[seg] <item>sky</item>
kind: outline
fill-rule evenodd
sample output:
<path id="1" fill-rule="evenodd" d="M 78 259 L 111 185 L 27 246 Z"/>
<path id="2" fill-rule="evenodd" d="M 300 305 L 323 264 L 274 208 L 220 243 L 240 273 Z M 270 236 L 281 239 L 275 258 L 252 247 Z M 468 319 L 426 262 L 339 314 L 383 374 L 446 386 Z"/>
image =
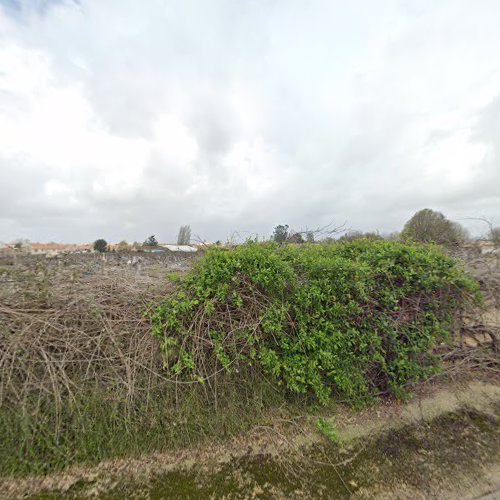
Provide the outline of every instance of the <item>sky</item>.
<path id="1" fill-rule="evenodd" d="M 479 234 L 488 228 L 472 219 L 483 216 L 500 226 L 500 2 L 496 0 L 217 0 L 0 0 L 0 242 L 24 238 L 34 241 L 87 242 L 102 237 L 110 242 L 141 241 L 153 233 L 160 242 L 175 242 L 179 226 L 189 224 L 195 237 L 208 242 L 256 234 L 267 238 L 277 224 L 286 224 L 298 231 L 331 223 L 352 229 L 385 233 L 398 230 L 420 208 L 434 208 Z"/>

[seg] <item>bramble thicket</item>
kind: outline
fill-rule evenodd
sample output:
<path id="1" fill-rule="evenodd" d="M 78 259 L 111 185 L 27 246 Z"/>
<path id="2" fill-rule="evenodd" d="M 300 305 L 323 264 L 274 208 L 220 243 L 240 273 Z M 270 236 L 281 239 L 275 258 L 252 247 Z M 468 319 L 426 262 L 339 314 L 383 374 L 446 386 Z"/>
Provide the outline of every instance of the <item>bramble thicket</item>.
<path id="1" fill-rule="evenodd" d="M 478 284 L 467 275 L 459 265 L 436 246 L 362 239 L 354 241 L 298 245 L 250 242 L 232 249 L 220 248 L 210 249 L 183 278 L 175 278 L 177 290 L 149 313 L 154 333 L 160 340 L 166 370 L 178 380 L 196 381 L 216 392 L 218 376 L 239 374 L 242 369 L 255 369 L 295 393 L 314 394 L 323 404 L 335 393 L 354 403 L 364 402 L 383 392 L 402 395 L 408 384 L 428 377 L 439 368 L 432 348 L 447 340 L 458 312 L 469 304 L 481 302 Z"/>

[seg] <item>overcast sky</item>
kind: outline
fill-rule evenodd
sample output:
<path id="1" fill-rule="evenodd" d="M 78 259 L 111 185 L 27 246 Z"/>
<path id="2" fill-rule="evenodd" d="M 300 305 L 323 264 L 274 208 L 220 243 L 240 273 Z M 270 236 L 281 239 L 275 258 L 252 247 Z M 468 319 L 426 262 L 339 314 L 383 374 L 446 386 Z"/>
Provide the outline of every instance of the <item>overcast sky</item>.
<path id="1" fill-rule="evenodd" d="M 234 231 L 269 235 L 276 224 L 288 224 L 296 230 L 344 220 L 353 230 L 398 231 L 416 210 L 429 206 L 479 232 L 483 229 L 464 218 L 486 216 L 500 226 L 500 0 L 210 0 L 126 0 L 34 1 L 0 0 L 0 242 L 24 237 L 34 241 L 85 242 L 104 236 L 109 242 L 143 240 L 152 233 L 161 241 L 175 241 L 180 224 L 191 224 L 193 233 L 207 240 L 224 240 Z"/>

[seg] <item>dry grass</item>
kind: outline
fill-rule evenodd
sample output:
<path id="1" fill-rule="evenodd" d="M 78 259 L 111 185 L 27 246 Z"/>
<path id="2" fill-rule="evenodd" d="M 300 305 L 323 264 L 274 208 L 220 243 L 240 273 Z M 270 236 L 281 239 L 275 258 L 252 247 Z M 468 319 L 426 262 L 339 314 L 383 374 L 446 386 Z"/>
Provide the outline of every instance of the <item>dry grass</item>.
<path id="1" fill-rule="evenodd" d="M 132 406 L 139 378 L 148 382 L 141 390 L 148 390 L 161 380 L 161 359 L 157 344 L 149 333 L 149 325 L 142 315 L 148 303 L 159 301 L 169 290 L 169 282 L 145 275 L 139 275 L 127 269 L 112 268 L 94 272 L 87 270 L 54 270 L 41 263 L 34 269 L 15 269 L 5 274 L 4 279 L 9 281 L 0 298 L 0 405 L 17 405 L 27 400 L 34 394 L 46 394 L 58 408 L 64 400 L 73 400 L 83 384 L 97 388 L 104 387 L 117 397 L 124 397 Z"/>
<path id="2" fill-rule="evenodd" d="M 77 462 L 95 463 L 106 458 L 168 450 L 195 444 L 208 439 L 216 441 L 237 433 L 259 418 L 266 400 L 273 401 L 265 392 L 273 390 L 256 380 L 248 379 L 228 380 L 218 396 L 222 406 L 218 411 L 207 397 L 203 386 L 182 386 L 166 378 L 157 340 L 150 334 L 150 326 L 144 314 L 150 304 L 157 303 L 170 292 L 172 286 L 165 277 L 166 272 L 180 268 L 179 262 L 150 266 L 139 273 L 125 265 L 107 264 L 96 259 L 70 263 L 28 259 L 13 265 L 0 265 L 0 439 L 0 475 L 56 470 Z"/>

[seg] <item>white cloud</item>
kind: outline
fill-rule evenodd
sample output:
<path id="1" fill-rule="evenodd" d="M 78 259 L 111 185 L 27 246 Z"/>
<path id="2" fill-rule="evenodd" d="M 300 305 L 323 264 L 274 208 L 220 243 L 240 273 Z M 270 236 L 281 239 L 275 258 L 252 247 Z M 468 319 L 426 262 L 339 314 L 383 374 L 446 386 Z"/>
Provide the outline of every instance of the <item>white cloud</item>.
<path id="1" fill-rule="evenodd" d="M 0 165 L 3 181 L 0 187 L 0 240 L 21 236 L 43 240 L 91 240 L 102 235 L 111 240 L 140 239 L 154 232 L 162 240 L 174 239 L 179 224 L 191 223 L 194 232 L 210 239 L 224 239 L 233 229 L 269 234 L 279 222 L 302 228 L 335 220 L 363 229 L 395 230 L 417 209 L 428 206 L 442 210 L 451 217 L 485 215 L 500 220 L 500 193 L 492 187 L 500 183 L 498 126 L 500 118 L 500 33 L 497 28 L 500 6 L 495 0 L 446 0 L 439 3 L 421 0 L 331 2 L 321 1 L 230 2 L 107 0 L 20 2 L 18 10 L 0 6 Z"/>

